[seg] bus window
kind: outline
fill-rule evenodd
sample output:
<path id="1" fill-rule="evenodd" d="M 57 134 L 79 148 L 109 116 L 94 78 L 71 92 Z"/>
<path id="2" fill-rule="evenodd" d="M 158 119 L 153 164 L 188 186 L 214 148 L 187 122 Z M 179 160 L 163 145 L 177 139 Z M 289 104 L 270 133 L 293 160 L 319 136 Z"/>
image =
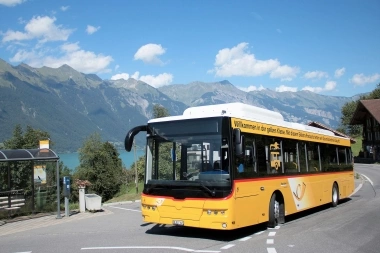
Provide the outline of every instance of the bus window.
<path id="1" fill-rule="evenodd" d="M 299 160 L 300 172 L 303 173 L 307 172 L 308 170 L 307 165 L 307 156 L 306 143 L 302 142 L 299 142 L 298 148 L 299 150 Z"/>
<path id="2" fill-rule="evenodd" d="M 295 140 L 285 139 L 284 138 L 283 143 L 284 165 L 285 173 L 289 173 L 291 174 L 299 172 L 298 161 L 297 143 Z"/>
<path id="3" fill-rule="evenodd" d="M 338 163 L 337 148 L 335 145 L 325 144 L 320 144 L 320 148 L 322 163 L 322 170 L 325 171 L 334 171 L 338 170 Z"/>
<path id="4" fill-rule="evenodd" d="M 309 142 L 311 143 L 307 143 L 306 147 L 307 149 L 307 155 L 308 171 L 313 172 L 317 172 L 321 171 L 320 167 L 319 154 L 318 149 L 318 145 L 317 143 L 313 143 Z"/>

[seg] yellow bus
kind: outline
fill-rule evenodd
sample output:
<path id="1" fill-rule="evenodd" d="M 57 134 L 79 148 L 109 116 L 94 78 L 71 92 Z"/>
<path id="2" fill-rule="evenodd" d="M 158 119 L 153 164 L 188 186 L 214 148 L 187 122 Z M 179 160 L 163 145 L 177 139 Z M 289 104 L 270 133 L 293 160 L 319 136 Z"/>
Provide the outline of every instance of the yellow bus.
<path id="1" fill-rule="evenodd" d="M 321 205 L 331 203 L 333 207 L 337 206 L 340 199 L 347 198 L 354 190 L 354 173 L 349 139 L 335 136 L 333 132 L 297 123 L 286 122 L 280 113 L 240 103 L 228 103 L 215 105 L 192 107 L 185 110 L 183 115 L 152 119 L 145 125 L 133 127 L 127 134 L 125 141 L 125 150 L 130 151 L 136 134 L 142 131 L 146 132 L 146 151 L 144 187 L 141 197 L 141 207 L 143 220 L 151 223 L 224 230 L 230 230 L 266 222 L 270 228 L 285 222 L 285 216 Z M 194 151 L 198 152 L 195 160 Z"/>

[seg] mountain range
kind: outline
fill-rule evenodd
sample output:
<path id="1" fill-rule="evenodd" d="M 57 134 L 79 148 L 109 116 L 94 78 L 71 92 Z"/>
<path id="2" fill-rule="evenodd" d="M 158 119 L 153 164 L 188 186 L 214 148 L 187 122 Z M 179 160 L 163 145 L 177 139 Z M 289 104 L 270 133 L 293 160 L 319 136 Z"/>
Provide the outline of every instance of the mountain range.
<path id="1" fill-rule="evenodd" d="M 280 112 L 287 121 L 306 123 L 316 121 L 334 128 L 339 126 L 341 114 L 341 107 L 347 102 L 357 99 L 358 97 L 348 97 L 326 96 L 308 91 L 288 92 L 278 92 L 267 89 L 257 91 L 245 92 L 237 88 L 227 80 L 218 82 L 208 83 L 198 81 L 187 84 L 176 84 L 155 88 L 146 83 L 132 78 L 116 80 L 103 80 L 94 74 L 84 74 L 79 72 L 67 65 L 56 68 L 43 67 L 39 68 L 33 68 L 25 64 L 13 66 L 0 58 L 0 134 L 0 143 L 12 137 L 15 125 L 19 124 L 25 128 L 28 124 L 34 128 L 49 132 L 53 143 L 52 149 L 58 152 L 72 152 L 77 150 L 88 136 L 95 132 L 99 132 L 104 140 L 114 143 L 118 148 L 122 148 L 125 135 L 129 129 L 137 125 L 145 124 L 152 117 L 153 105 L 158 104 L 164 106 L 171 115 L 180 115 L 187 107 L 221 103 L 240 102 Z M 144 136 L 140 135 L 137 139 L 137 145 L 143 145 Z"/>

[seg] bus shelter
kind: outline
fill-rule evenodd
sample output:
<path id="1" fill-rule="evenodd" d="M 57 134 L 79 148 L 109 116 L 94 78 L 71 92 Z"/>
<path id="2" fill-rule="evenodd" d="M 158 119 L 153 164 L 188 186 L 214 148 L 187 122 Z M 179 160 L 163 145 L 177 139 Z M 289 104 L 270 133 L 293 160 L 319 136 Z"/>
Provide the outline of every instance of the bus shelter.
<path id="1" fill-rule="evenodd" d="M 22 189 L 14 189 L 19 182 L 21 180 L 14 175 L 24 174 L 22 181 L 31 181 L 24 183 L 28 189 L 28 202 L 31 207 L 29 209 L 34 213 L 36 204 L 35 199 L 35 189 L 36 185 L 40 185 L 44 179 L 46 183 L 46 174 L 41 173 L 38 171 L 44 171 L 43 164 L 51 163 L 55 164 L 56 183 L 57 213 L 57 218 L 61 218 L 60 213 L 60 199 L 59 160 L 59 156 L 52 150 L 48 148 L 44 148 L 40 149 L 22 149 L 0 150 L 0 171 L 1 175 L 0 180 L 1 183 L 0 188 L 0 211 L 5 210 L 9 211 L 22 208 L 26 204 L 25 198 L 19 196 L 25 195 L 25 191 Z M 17 167 L 23 167 L 20 169 Z"/>

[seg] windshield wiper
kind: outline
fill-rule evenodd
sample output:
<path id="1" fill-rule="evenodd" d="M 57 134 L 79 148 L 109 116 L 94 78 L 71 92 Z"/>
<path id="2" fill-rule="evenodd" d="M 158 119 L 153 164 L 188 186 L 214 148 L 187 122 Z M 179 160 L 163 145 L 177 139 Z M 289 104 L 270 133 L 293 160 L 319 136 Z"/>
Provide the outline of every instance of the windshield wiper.
<path id="1" fill-rule="evenodd" d="M 213 191 L 211 190 L 201 182 L 199 182 L 200 186 L 202 186 L 203 190 L 204 189 L 214 197 L 216 195 L 215 190 Z"/>

